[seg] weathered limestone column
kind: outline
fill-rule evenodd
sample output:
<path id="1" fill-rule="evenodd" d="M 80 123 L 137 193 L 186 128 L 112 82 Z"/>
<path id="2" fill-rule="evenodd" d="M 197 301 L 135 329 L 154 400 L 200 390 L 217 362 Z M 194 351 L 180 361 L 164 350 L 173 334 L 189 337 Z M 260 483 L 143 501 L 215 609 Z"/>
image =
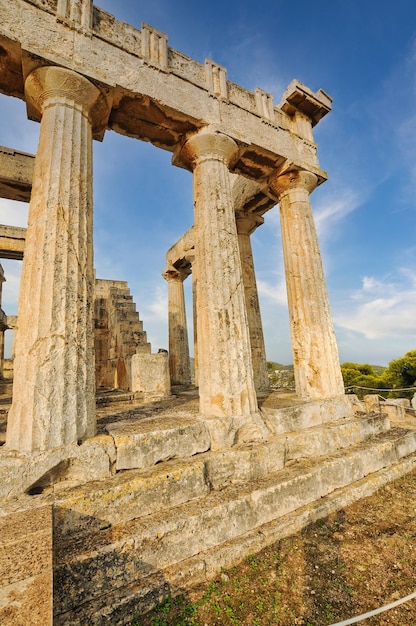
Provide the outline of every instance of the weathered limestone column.
<path id="1" fill-rule="evenodd" d="M 194 353 L 194 383 L 197 388 L 199 385 L 199 370 L 198 347 L 197 324 L 198 315 L 197 294 L 197 285 L 198 281 L 197 276 L 197 269 L 195 261 L 195 257 L 192 260 L 192 293 L 193 315 L 193 337 L 194 345 L 193 343 Z"/>
<path id="2" fill-rule="evenodd" d="M 20 291 L 14 372 L 13 403 L 9 414 L 6 444 L 9 448 L 25 451 L 45 450 L 84 440 L 95 434 L 95 374 L 93 346 L 93 280 L 92 201 L 92 125 L 103 112 L 100 90 L 83 77 L 61 67 L 42 67 L 33 71 L 26 80 L 25 89 L 28 106 L 42 114 L 38 150 L 36 156 Z"/>
<path id="3" fill-rule="evenodd" d="M 309 194 L 317 185 L 317 176 L 306 171 L 291 171 L 271 180 L 271 189 L 278 199 L 280 204 L 281 227 L 292 341 L 296 390 L 299 397 L 305 399 L 323 399 L 344 395 L 344 388 L 340 367 L 337 347 L 316 230 L 311 207 Z"/>
<path id="4" fill-rule="evenodd" d="M 4 271 L 2 266 L 0 263 L 0 378 L 3 379 L 4 361 L 4 338 L 5 332 L 8 328 L 7 323 L 7 317 L 2 309 L 2 292 L 3 284 L 6 280 L 4 275 Z"/>
<path id="5" fill-rule="evenodd" d="M 168 281 L 168 309 L 169 331 L 169 365 L 171 384 L 176 385 L 187 385 L 191 384 L 191 375 L 188 336 L 183 282 L 189 275 L 190 271 L 183 270 L 169 269 L 163 273 L 163 277 Z"/>
<path id="6" fill-rule="evenodd" d="M 259 225 L 264 223 L 264 219 L 258 215 L 236 212 L 236 220 L 241 263 L 249 330 L 255 387 L 257 391 L 263 391 L 269 389 L 269 381 L 263 332 L 254 265 L 250 236 Z"/>
<path id="7" fill-rule="evenodd" d="M 237 153 L 237 144 L 228 136 L 210 131 L 196 134 L 188 140 L 182 150 L 182 157 L 192 166 L 194 179 L 194 195 L 195 261 L 197 273 L 197 324 L 200 409 L 203 414 L 214 417 L 248 417 L 257 412 L 257 403 L 253 380 L 253 373 L 237 234 L 230 184 L 228 166 Z"/>

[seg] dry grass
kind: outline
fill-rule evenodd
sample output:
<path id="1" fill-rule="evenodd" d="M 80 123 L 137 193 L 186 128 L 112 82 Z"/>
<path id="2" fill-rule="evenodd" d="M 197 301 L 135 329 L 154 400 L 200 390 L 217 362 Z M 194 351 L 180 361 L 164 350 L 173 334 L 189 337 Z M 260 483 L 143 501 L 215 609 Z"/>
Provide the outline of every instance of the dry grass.
<path id="1" fill-rule="evenodd" d="M 281 541 L 248 558 L 239 566 L 223 572 L 211 584 L 196 587 L 185 596 L 168 599 L 147 615 L 132 622 L 135 626 L 224 626 L 229 625 L 252 626 L 324 626 L 356 616 L 389 603 L 413 592 L 416 588 L 416 470 L 410 474 L 383 488 L 375 494 L 307 527 L 304 531 Z M 416 626 L 416 598 L 403 605 L 362 622 L 366 626 Z"/>

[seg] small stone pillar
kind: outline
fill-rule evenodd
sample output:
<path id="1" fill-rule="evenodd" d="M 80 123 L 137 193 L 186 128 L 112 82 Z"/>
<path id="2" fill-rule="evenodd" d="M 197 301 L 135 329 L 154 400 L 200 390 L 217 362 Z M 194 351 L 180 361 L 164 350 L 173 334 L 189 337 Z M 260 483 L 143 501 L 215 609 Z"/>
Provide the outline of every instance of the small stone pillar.
<path id="1" fill-rule="evenodd" d="M 100 130 L 108 112 L 99 89 L 86 79 L 72 71 L 58 67 L 42 67 L 33 71 L 25 81 L 27 105 L 41 116 L 39 143 L 36 156 L 23 264 L 18 313 L 19 324 L 15 349 L 13 403 L 9 413 L 6 444 L 8 448 L 24 451 L 46 450 L 83 440 L 95 434 L 95 374 L 93 344 L 93 286 L 92 191 L 92 125 Z"/>
<path id="2" fill-rule="evenodd" d="M 277 177 L 271 181 L 271 189 L 278 199 L 280 207 L 281 228 L 289 309 L 296 390 L 299 397 L 306 400 L 314 400 L 340 396 L 344 394 L 344 388 L 335 336 L 316 230 L 310 202 L 310 193 L 317 185 L 317 177 L 308 171 L 291 171 Z"/>
<path id="3" fill-rule="evenodd" d="M 257 401 L 254 387 L 251 354 L 236 225 L 230 185 L 229 165 L 238 152 L 237 144 L 228 136 L 210 131 L 203 131 L 191 137 L 183 147 L 181 156 L 193 168 L 194 184 L 194 195 L 195 261 L 197 276 L 197 303 L 198 375 L 201 413 L 211 417 L 248 417 L 257 413 Z"/>
<path id="4" fill-rule="evenodd" d="M 254 265 L 250 236 L 258 226 L 264 223 L 264 219 L 258 215 L 238 211 L 236 214 L 236 221 L 244 287 L 250 339 L 254 378 L 254 382 L 256 391 L 264 391 L 269 389 L 269 381 L 263 332 Z"/>
<path id="5" fill-rule="evenodd" d="M 93 4 L 92 0 L 58 0 L 57 5 L 57 17 L 58 19 L 68 23 L 73 27 L 89 31 L 91 27 L 93 14 Z"/>
<path id="6" fill-rule="evenodd" d="M 168 309 L 169 331 L 169 366 L 171 385 L 187 385 L 191 384 L 191 375 L 188 336 L 183 281 L 190 275 L 190 270 L 185 269 L 181 270 L 172 268 L 165 271 L 162 276 L 168 281 Z"/>

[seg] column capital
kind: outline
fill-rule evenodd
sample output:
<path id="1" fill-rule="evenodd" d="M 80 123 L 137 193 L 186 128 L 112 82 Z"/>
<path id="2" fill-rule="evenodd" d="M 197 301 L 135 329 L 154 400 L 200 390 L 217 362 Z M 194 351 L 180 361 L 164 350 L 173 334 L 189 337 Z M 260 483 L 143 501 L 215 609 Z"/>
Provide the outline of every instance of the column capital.
<path id="1" fill-rule="evenodd" d="M 84 116 L 88 118 L 92 126 L 93 134 L 101 134 L 106 127 L 109 113 L 107 101 L 101 90 L 83 76 L 71 70 L 56 66 L 43 66 L 32 71 L 25 80 L 25 96 L 28 107 L 29 117 L 40 120 L 46 108 L 69 100 L 80 107 Z"/>
<path id="2" fill-rule="evenodd" d="M 223 162 L 228 168 L 232 163 L 238 154 L 238 144 L 229 136 L 211 129 L 204 129 L 189 138 L 181 148 L 180 156 L 183 161 L 193 169 L 200 162 L 206 160 L 215 160 Z"/>
<path id="3" fill-rule="evenodd" d="M 256 228 L 264 223 L 264 219 L 262 216 L 255 214 L 251 212 L 244 212 L 239 210 L 235 212 L 237 229 L 237 233 L 243 235 L 251 235 L 256 229 Z"/>
<path id="4" fill-rule="evenodd" d="M 310 172 L 302 170 L 294 170 L 269 178 L 269 187 L 274 196 L 280 201 L 281 196 L 292 189 L 304 189 L 310 194 L 317 185 L 318 181 L 318 177 L 314 174 Z"/>
<path id="5" fill-rule="evenodd" d="M 162 274 L 163 278 L 167 281 L 179 281 L 183 283 L 186 278 L 192 273 L 190 267 L 185 267 L 183 268 L 170 268 L 165 270 Z"/>

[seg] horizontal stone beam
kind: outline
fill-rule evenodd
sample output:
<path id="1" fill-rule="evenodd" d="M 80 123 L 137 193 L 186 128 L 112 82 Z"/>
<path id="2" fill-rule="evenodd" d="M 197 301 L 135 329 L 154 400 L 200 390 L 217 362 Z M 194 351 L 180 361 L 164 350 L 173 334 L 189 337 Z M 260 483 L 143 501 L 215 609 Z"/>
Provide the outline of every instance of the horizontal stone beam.
<path id="1" fill-rule="evenodd" d="M 194 257 L 194 237 L 193 226 L 191 226 L 169 250 L 166 255 L 167 270 L 173 267 L 180 269 L 191 265 Z"/>
<path id="2" fill-rule="evenodd" d="M 252 213 L 261 216 L 266 212 L 276 205 L 276 199 L 267 194 L 267 187 L 259 184 L 242 176 L 230 174 L 231 180 L 233 202 L 236 213 Z M 171 246 L 166 255 L 166 271 L 172 268 L 183 269 L 191 267 L 194 255 L 194 238 L 193 225 Z"/>
<path id="3" fill-rule="evenodd" d="M 12 226 L 0 225 L 0 258 L 20 260 L 23 258 L 26 234 L 26 228 Z"/>
<path id="4" fill-rule="evenodd" d="M 7 315 L 6 317 L 6 321 L 8 329 L 15 330 L 17 326 L 17 316 L 14 315 L 14 316 Z"/>
<path id="5" fill-rule="evenodd" d="M 0 197 L 19 201 L 28 202 L 30 198 L 32 184 L 34 161 L 34 156 L 26 153 L 0 146 Z"/>
<path id="6" fill-rule="evenodd" d="M 107 96 L 111 109 L 107 127 L 126 135 L 145 140 L 172 152 L 181 144 L 186 136 L 208 125 L 232 137 L 240 148 L 234 168 L 236 172 L 257 180 L 264 179 L 281 168 L 306 169 L 315 173 L 320 182 L 327 177 L 319 166 L 311 128 L 330 109 L 331 99 L 320 90 L 316 93 L 300 83 L 289 89 L 280 106 L 273 106 L 273 97 L 260 89 L 253 93 L 227 80 L 225 69 L 209 59 L 203 65 L 168 47 L 166 35 L 145 24 L 140 30 L 119 21 L 106 12 L 94 7 L 91 24 L 77 24 L 56 14 L 56 3 L 39 0 L 0 0 L 0 43 L 1 49 L 0 92 L 24 98 L 24 78 L 35 68 L 42 64 L 62 65 L 83 75 L 100 86 Z M 28 112 L 30 119 L 38 119 L 37 113 L 29 108 Z M 176 158 L 175 165 L 186 166 Z"/>

